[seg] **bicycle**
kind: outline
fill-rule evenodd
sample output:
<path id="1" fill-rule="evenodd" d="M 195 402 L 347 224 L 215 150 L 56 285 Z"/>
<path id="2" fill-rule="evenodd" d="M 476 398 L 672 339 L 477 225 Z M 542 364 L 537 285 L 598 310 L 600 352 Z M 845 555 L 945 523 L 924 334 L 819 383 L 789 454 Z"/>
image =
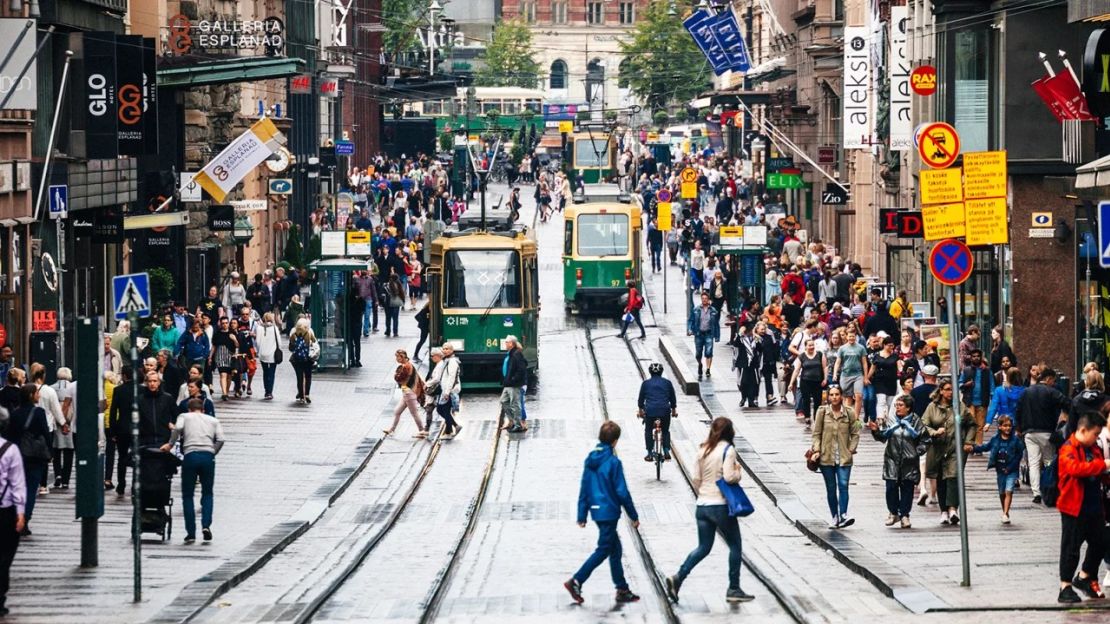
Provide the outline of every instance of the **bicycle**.
<path id="1" fill-rule="evenodd" d="M 653 435 L 654 437 L 654 444 L 653 457 L 655 465 L 656 475 L 657 481 L 661 480 L 661 468 L 664 461 L 662 418 L 655 419 Z"/>

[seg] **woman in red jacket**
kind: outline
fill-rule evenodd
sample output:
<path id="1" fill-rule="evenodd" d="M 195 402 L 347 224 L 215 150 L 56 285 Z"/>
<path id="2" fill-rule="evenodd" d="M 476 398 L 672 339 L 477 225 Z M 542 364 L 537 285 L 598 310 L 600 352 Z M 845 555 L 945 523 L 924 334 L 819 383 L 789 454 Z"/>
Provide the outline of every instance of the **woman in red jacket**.
<path id="1" fill-rule="evenodd" d="M 640 317 L 640 314 L 645 301 L 638 291 L 633 280 L 628 280 L 627 285 L 628 289 L 627 300 L 622 317 L 622 329 L 619 337 L 624 338 L 630 325 L 634 321 L 641 331 L 640 340 L 646 339 L 646 333 Z"/>
<path id="2" fill-rule="evenodd" d="M 1062 532 L 1059 568 L 1061 585 L 1058 603 L 1078 603 L 1082 600 L 1073 588 L 1079 589 L 1092 598 L 1102 598 L 1103 594 L 1096 577 L 1105 547 L 1105 516 L 1102 486 L 1110 482 L 1110 459 L 1105 459 L 1096 443 L 1106 422 L 1105 414 L 1110 409 L 1104 406 L 1102 414 L 1086 413 L 1079 416 L 1076 430 L 1058 450 L 1058 466 L 1059 492 L 1057 507 L 1061 514 Z M 1087 541 L 1087 551 L 1078 575 L 1071 577 L 1079 562 L 1080 546 Z"/>

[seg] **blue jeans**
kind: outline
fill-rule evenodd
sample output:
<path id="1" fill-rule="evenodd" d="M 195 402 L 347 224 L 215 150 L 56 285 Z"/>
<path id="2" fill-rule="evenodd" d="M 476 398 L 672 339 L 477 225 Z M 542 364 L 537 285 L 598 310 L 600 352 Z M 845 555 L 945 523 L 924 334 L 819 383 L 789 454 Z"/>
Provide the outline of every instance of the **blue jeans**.
<path id="1" fill-rule="evenodd" d="M 827 497 L 827 501 L 831 516 L 846 516 L 849 499 L 849 480 L 851 472 L 851 466 L 831 466 L 821 465 L 820 470 L 824 479 Z"/>
<path id="2" fill-rule="evenodd" d="M 37 461 L 25 461 L 23 465 L 25 477 L 26 489 L 25 512 L 25 519 L 29 523 L 32 517 L 40 484 L 45 477 L 48 465 Z"/>
<path id="3" fill-rule="evenodd" d="M 214 474 L 215 470 L 214 453 L 202 451 L 195 451 L 185 455 L 182 464 L 182 506 L 187 537 L 195 537 L 196 527 L 194 500 L 195 488 L 198 476 L 201 484 L 201 504 L 202 528 L 209 528 L 212 521 Z"/>
<path id="4" fill-rule="evenodd" d="M 864 414 L 865 415 L 864 422 L 877 421 L 877 396 L 873 384 L 868 384 L 864 386 L 863 398 Z"/>
<path id="5" fill-rule="evenodd" d="M 378 311 L 377 306 L 371 301 L 369 300 L 365 302 L 365 308 L 363 316 L 363 327 L 362 331 L 364 335 L 369 334 L 371 327 L 376 331 L 378 327 Z"/>
<path id="6" fill-rule="evenodd" d="M 718 530 L 721 534 L 729 548 L 729 569 L 728 573 L 729 589 L 740 589 L 739 581 L 742 556 L 742 540 L 737 518 L 729 516 L 727 505 L 707 505 L 696 507 L 696 518 L 698 537 L 698 545 L 687 557 L 679 569 L 677 577 L 680 582 L 686 578 L 697 564 L 710 553 Z"/>
<path id="7" fill-rule="evenodd" d="M 273 393 L 277 363 L 272 363 L 260 362 L 262 368 L 263 374 L 264 394 L 270 397 Z"/>
<path id="8" fill-rule="evenodd" d="M 397 336 L 399 321 L 399 317 L 400 307 L 386 306 L 385 333 L 388 336 L 392 335 Z"/>
<path id="9" fill-rule="evenodd" d="M 587 559 L 579 570 L 575 573 L 573 578 L 583 585 L 595 569 L 608 558 L 612 580 L 617 590 L 629 589 L 625 579 L 621 562 L 622 548 L 617 529 L 618 520 L 596 522 L 599 532 L 596 550 Z"/>

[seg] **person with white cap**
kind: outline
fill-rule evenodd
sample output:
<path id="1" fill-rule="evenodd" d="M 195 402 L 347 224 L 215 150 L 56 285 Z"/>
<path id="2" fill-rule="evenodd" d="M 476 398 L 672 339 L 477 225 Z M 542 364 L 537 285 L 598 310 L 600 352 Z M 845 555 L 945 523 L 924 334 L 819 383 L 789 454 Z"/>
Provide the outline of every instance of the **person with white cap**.
<path id="1" fill-rule="evenodd" d="M 223 306 L 225 310 L 230 310 L 233 316 L 238 316 L 239 309 L 246 300 L 246 289 L 241 282 L 239 272 L 233 271 L 230 276 L 230 281 L 224 287 L 221 297 Z"/>

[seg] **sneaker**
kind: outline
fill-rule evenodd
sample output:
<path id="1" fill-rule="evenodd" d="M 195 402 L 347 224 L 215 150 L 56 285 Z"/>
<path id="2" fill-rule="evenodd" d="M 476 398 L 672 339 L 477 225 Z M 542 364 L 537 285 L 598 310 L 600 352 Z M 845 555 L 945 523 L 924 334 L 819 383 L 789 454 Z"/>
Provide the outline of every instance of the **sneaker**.
<path id="1" fill-rule="evenodd" d="M 707 379 L 711 377 L 711 369 L 706 369 L 705 374 L 705 376 Z"/>
<path id="2" fill-rule="evenodd" d="M 306 395 L 304 398 L 305 403 L 309 404 L 313 403 L 312 402 L 310 397 Z"/>
<path id="3" fill-rule="evenodd" d="M 943 513 L 942 511 L 942 516 L 940 524 L 945 525 L 949 525 L 950 523 L 950 516 L 948 511 L 944 511 Z"/>
<path id="4" fill-rule="evenodd" d="M 1058 603 L 1075 604 L 1082 602 L 1081 598 L 1070 585 L 1060 590 L 1058 597 Z"/>
<path id="5" fill-rule="evenodd" d="M 650 462 L 654 461 L 654 458 L 652 453 L 647 453 L 649 454 L 645 455 L 644 460 L 646 462 Z"/>
<path id="6" fill-rule="evenodd" d="M 38 490 L 38 495 L 40 496 L 44 496 L 48 494 L 49 492 L 48 488 L 40 486 Z"/>
<path id="7" fill-rule="evenodd" d="M 186 545 L 190 545 L 194 543 L 195 541 L 195 536 L 186 536 L 184 539 L 184 544 Z"/>
<path id="8" fill-rule="evenodd" d="M 912 528 L 911 521 L 909 516 L 905 516 L 901 518 L 901 528 L 906 529 Z"/>
<path id="9" fill-rule="evenodd" d="M 917 502 L 918 507 L 919 506 L 925 506 L 928 500 L 928 495 L 927 493 L 923 493 Z"/>
<path id="10" fill-rule="evenodd" d="M 828 528 L 834 530 L 840 528 L 840 518 L 837 516 L 833 516 L 829 521 Z"/>
<path id="11" fill-rule="evenodd" d="M 427 432 L 423 430 L 421 430 L 411 436 L 414 438 L 417 439 L 422 439 L 427 437 Z"/>
<path id="12" fill-rule="evenodd" d="M 960 521 L 960 519 L 957 513 L 952 513 L 950 516 L 950 523 L 953 525 L 958 525 Z"/>
<path id="13" fill-rule="evenodd" d="M 212 532 L 210 528 L 204 527 L 202 530 L 203 541 L 208 542 L 212 540 Z"/>
<path id="14" fill-rule="evenodd" d="M 636 595 L 629 589 L 618 589 L 616 592 L 615 599 L 617 603 L 630 603 L 640 601 L 640 596 Z"/>
<path id="15" fill-rule="evenodd" d="M 1090 576 L 1085 579 L 1076 576 L 1072 583 L 1074 588 L 1084 592 L 1094 599 L 1100 599 L 1105 597 L 1097 580 L 1097 576 Z"/>
<path id="16" fill-rule="evenodd" d="M 852 526 L 855 522 L 854 518 L 848 518 L 841 516 L 839 521 L 838 528 L 846 528 Z"/>
<path id="17" fill-rule="evenodd" d="M 665 578 L 665 587 L 668 598 L 675 603 L 679 603 L 679 592 L 681 585 L 681 581 L 675 576 L 670 576 Z"/>
<path id="18" fill-rule="evenodd" d="M 573 600 L 578 604 L 583 604 L 584 599 L 581 593 L 581 585 L 577 580 L 572 578 L 564 583 L 564 587 L 570 594 Z"/>
<path id="19" fill-rule="evenodd" d="M 1042 502 L 1042 497 L 1039 495 L 1035 495 L 1032 500 L 1033 505 L 1034 504 L 1041 504 Z M 1063 591 L 1061 594 L 1062 595 Z"/>
<path id="20" fill-rule="evenodd" d="M 754 596 L 746 593 L 741 588 L 736 588 L 734 589 L 729 589 L 726 594 L 726 601 L 731 603 L 742 602 L 748 602 L 754 600 Z"/>
<path id="21" fill-rule="evenodd" d="M 1010 518 L 1008 514 L 1002 512 L 1001 517 L 1001 523 L 1005 525 L 1011 524 L 1010 523 Z"/>
<path id="22" fill-rule="evenodd" d="M 890 526 L 894 525 L 897 521 L 896 515 L 892 514 L 888 514 L 885 523 L 886 526 Z"/>

